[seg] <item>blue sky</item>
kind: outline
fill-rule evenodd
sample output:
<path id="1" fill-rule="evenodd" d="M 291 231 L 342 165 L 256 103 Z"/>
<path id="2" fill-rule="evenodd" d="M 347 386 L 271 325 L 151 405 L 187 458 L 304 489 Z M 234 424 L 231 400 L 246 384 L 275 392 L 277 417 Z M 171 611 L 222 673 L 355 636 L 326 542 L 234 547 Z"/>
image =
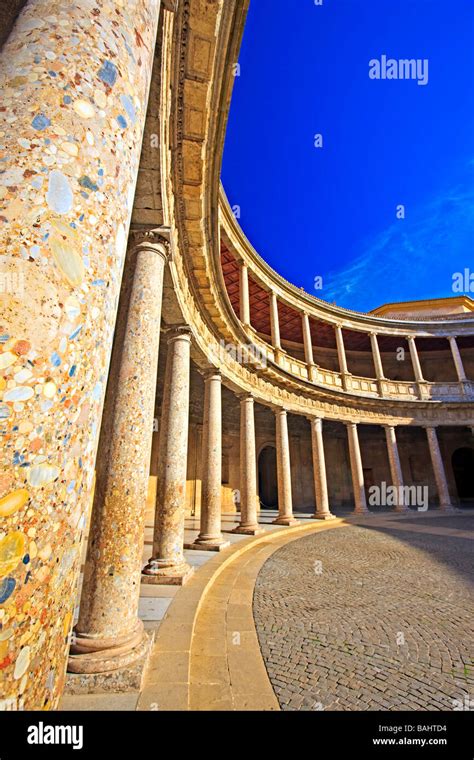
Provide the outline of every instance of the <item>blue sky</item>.
<path id="1" fill-rule="evenodd" d="M 240 206 L 240 224 L 256 249 L 281 275 L 312 294 L 342 306 L 366 311 L 384 302 L 453 295 L 453 273 L 469 268 L 474 272 L 474 0 L 324 0 L 321 7 L 308 0 L 251 0 L 240 58 L 240 76 L 236 76 L 224 154 L 222 179 L 231 204 Z M 369 61 L 383 56 L 394 59 L 428 59 L 428 81 L 424 86 L 413 79 L 369 79 Z M 322 134 L 323 148 L 314 147 L 314 134 Z M 324 288 L 315 290 L 314 281 L 321 275 Z M 403 204 L 405 218 L 397 218 L 397 209 Z"/>

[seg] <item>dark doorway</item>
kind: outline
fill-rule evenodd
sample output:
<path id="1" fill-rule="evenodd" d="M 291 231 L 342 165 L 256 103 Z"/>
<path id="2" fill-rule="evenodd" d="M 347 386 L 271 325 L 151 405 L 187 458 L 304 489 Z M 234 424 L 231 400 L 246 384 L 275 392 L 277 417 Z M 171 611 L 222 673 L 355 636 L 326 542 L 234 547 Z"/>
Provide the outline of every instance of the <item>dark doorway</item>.
<path id="1" fill-rule="evenodd" d="M 262 508 L 274 509 L 278 503 L 277 479 L 276 456 L 276 449 L 272 446 L 266 446 L 261 450 L 258 460 L 258 468 L 259 490 L 260 502 Z"/>
<path id="2" fill-rule="evenodd" d="M 452 466 L 456 484 L 458 496 L 461 502 L 467 502 L 474 503 L 474 449 L 467 447 L 463 447 L 456 450 L 452 456 Z"/>

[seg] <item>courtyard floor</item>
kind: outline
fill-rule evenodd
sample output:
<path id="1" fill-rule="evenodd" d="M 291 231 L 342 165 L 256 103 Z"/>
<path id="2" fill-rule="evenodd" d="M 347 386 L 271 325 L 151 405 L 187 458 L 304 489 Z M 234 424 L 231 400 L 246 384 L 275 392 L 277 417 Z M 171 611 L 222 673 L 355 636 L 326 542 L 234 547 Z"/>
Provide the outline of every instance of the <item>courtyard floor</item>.
<path id="1" fill-rule="evenodd" d="M 141 691 L 93 694 L 64 694 L 61 710 L 249 710 L 386 710 L 469 709 L 474 707 L 473 598 L 474 513 L 443 514 L 435 511 L 429 514 L 411 513 L 404 515 L 384 513 L 358 517 L 343 514 L 337 521 L 315 521 L 302 513 L 297 527 L 285 528 L 270 524 L 276 513 L 261 513 L 266 533 L 255 538 L 232 534 L 236 515 L 224 516 L 224 529 L 232 545 L 220 553 L 186 550 L 185 555 L 196 571 L 184 588 L 142 585 L 139 613 L 155 642 Z M 198 531 L 198 521 L 191 519 L 186 523 L 186 541 L 192 541 Z M 144 560 L 150 555 L 152 519 L 147 524 Z"/>
<path id="2" fill-rule="evenodd" d="M 474 592 L 474 515 L 460 514 L 445 516 L 438 514 L 412 517 L 374 516 L 362 523 L 303 537 L 280 548 L 267 559 L 258 575 L 254 593 L 253 610 L 260 647 L 270 680 L 281 708 L 287 710 L 435 710 L 474 709 L 474 659 L 473 630 Z"/>

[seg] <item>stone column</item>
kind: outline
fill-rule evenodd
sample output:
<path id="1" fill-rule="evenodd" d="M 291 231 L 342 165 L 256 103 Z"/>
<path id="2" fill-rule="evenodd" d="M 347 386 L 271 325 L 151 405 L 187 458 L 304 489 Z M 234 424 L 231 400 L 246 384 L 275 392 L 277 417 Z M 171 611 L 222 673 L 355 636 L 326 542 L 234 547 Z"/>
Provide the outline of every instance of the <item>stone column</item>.
<path id="1" fill-rule="evenodd" d="M 417 349 L 415 337 L 411 336 L 407 336 L 407 340 L 409 345 L 409 349 L 416 381 L 419 383 L 424 383 L 426 379 L 424 379 Z"/>
<path id="2" fill-rule="evenodd" d="M 240 320 L 244 326 L 250 326 L 250 308 L 249 293 L 248 270 L 247 264 L 243 261 L 240 261 Z"/>
<path id="3" fill-rule="evenodd" d="M 409 508 L 405 505 L 403 497 L 403 485 L 404 487 L 403 477 L 399 455 L 398 446 L 396 435 L 395 426 L 385 426 L 385 431 L 392 484 L 397 490 L 397 498 L 395 511 L 403 512 Z"/>
<path id="4" fill-rule="evenodd" d="M 1 498 L 3 522 L 0 556 L 9 603 L 3 608 L 2 629 L 12 633 L 3 640 L 3 693 L 14 698 L 22 694 L 25 710 L 55 709 L 63 687 L 85 528 L 90 507 L 96 452 L 134 192 L 138 172 L 160 5 L 158 0 L 134 0 L 127 4 L 107 0 L 97 5 L 79 0 L 51 5 L 50 0 L 30 0 L 21 12 L 0 55 L 2 162 L 2 227 L 0 275 L 14 284 L 2 296 L 2 332 L 9 337 L 1 344 L 3 472 Z"/>
<path id="5" fill-rule="evenodd" d="M 273 521 L 275 524 L 289 526 L 298 522 L 293 516 L 292 492 L 291 479 L 291 468 L 287 416 L 287 410 L 280 408 L 275 410 L 276 428 L 276 447 L 277 469 L 278 497 L 278 517 Z"/>
<path id="6" fill-rule="evenodd" d="M 246 394 L 241 398 L 240 403 L 241 414 L 240 419 L 240 505 L 241 509 L 239 525 L 232 531 L 236 533 L 255 535 L 265 532 L 258 524 L 257 513 L 257 481 L 255 427 L 254 412 L 254 400 L 251 394 Z"/>
<path id="7" fill-rule="evenodd" d="M 184 584 L 192 572 L 183 555 L 184 535 L 189 415 L 189 390 L 191 334 L 187 326 L 179 326 L 170 330 L 167 342 L 168 352 L 159 433 L 156 506 L 152 556 L 143 570 L 142 582 L 179 585 Z"/>
<path id="8" fill-rule="evenodd" d="M 370 333 L 370 338 L 373 358 L 376 378 L 380 395 L 383 395 L 383 388 L 382 383 L 385 378 L 381 356 L 379 348 L 378 339 L 376 333 Z"/>
<path id="9" fill-rule="evenodd" d="M 92 514 L 79 617 L 70 651 L 69 672 L 95 674 L 126 667 L 144 655 L 148 641 L 138 614 L 146 503 L 148 487 L 158 360 L 164 266 L 167 258 L 166 244 L 157 231 L 131 234 L 133 244 L 130 253 L 131 286 L 129 300 L 121 306 L 116 335 L 124 344 L 115 343 L 105 403 L 103 421 L 97 457 L 95 495 Z"/>
<path id="10" fill-rule="evenodd" d="M 274 291 L 270 291 L 270 310 L 271 332 L 272 345 L 275 351 L 275 360 L 278 361 L 281 354 L 281 345 L 279 321 L 278 306 L 278 300 Z"/>
<path id="11" fill-rule="evenodd" d="M 308 370 L 308 376 L 311 381 L 314 381 L 317 371 L 314 362 L 312 340 L 308 313 L 302 313 L 302 324 L 305 358 Z"/>
<path id="12" fill-rule="evenodd" d="M 467 382 L 468 379 L 466 375 L 462 359 L 457 342 L 456 336 L 449 336 L 448 339 L 450 346 L 458 380 L 461 383 Z"/>
<path id="13" fill-rule="evenodd" d="M 342 379 L 343 387 L 344 389 L 348 389 L 349 385 L 349 376 L 350 374 L 348 370 L 344 341 L 343 336 L 342 329 L 340 325 L 334 325 L 335 331 L 339 366 Z"/>
<path id="14" fill-rule="evenodd" d="M 219 551 L 229 545 L 229 541 L 224 541 L 221 530 L 222 448 L 222 402 L 221 373 L 215 369 L 211 369 L 204 373 L 205 388 L 204 393 L 203 434 L 202 443 L 202 474 L 201 497 L 200 532 L 194 543 L 185 546 L 202 550 Z"/>
<path id="15" fill-rule="evenodd" d="M 429 445 L 430 455 L 434 472 L 438 495 L 440 509 L 448 511 L 453 510 L 446 475 L 439 444 L 436 427 L 426 427 L 427 436 Z"/>
<path id="16" fill-rule="evenodd" d="M 334 516 L 330 513 L 329 504 L 326 468 L 324 446 L 322 430 L 322 418 L 310 417 L 309 420 L 311 427 L 313 470 L 316 505 L 315 514 L 312 516 L 317 519 L 333 519 Z"/>
<path id="17" fill-rule="evenodd" d="M 368 513 L 364 483 L 364 479 L 358 432 L 358 427 L 356 423 L 346 423 L 348 435 L 349 450 L 354 497 L 355 506 L 354 513 L 359 514 Z"/>

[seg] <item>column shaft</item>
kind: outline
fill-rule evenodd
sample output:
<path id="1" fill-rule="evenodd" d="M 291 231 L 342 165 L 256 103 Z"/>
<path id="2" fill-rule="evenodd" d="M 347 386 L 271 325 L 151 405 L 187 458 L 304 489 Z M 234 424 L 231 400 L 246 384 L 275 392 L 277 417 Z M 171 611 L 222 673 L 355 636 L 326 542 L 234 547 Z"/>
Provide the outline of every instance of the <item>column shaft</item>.
<path id="1" fill-rule="evenodd" d="M 159 237 L 150 232 L 145 240 L 131 249 L 131 266 L 132 279 L 129 302 L 122 307 L 116 333 L 123 341 L 123 345 L 115 343 L 105 404 L 103 425 L 98 448 L 95 491 L 79 616 L 69 662 L 70 672 L 91 673 L 104 672 L 128 665 L 143 654 L 146 639 L 138 613 L 146 502 L 147 498 L 159 345 L 159 330 L 166 249 Z"/>
<path id="2" fill-rule="evenodd" d="M 397 490 L 397 494 L 396 511 L 405 511 L 408 507 L 404 504 L 403 493 L 403 485 L 404 487 L 403 477 L 399 455 L 398 445 L 394 426 L 385 426 L 385 431 L 392 484 Z"/>
<path id="3" fill-rule="evenodd" d="M 422 371 L 415 339 L 413 336 L 408 336 L 407 339 L 408 341 L 410 354 L 411 358 L 416 381 L 419 382 L 425 382 Z"/>
<path id="4" fill-rule="evenodd" d="M 330 511 L 329 506 L 327 479 L 323 436 L 322 429 L 322 418 L 309 418 L 311 430 L 313 470 L 316 506 L 314 517 L 320 519 L 328 519 L 333 517 Z"/>
<path id="5" fill-rule="evenodd" d="M 380 395 L 384 394 L 383 393 L 383 389 L 382 382 L 384 379 L 384 373 L 382 361 L 380 352 L 379 347 L 377 335 L 371 332 L 370 337 L 373 358 L 375 371 L 375 375 L 378 382 L 378 386 Z"/>
<path id="6" fill-rule="evenodd" d="M 200 533 L 195 542 L 195 547 L 200 549 L 219 550 L 230 544 L 224 541 L 221 530 L 222 432 L 222 401 L 221 374 L 215 370 L 210 370 L 205 377 L 202 453 L 202 471 Z"/>
<path id="7" fill-rule="evenodd" d="M 278 304 L 278 300 L 276 295 L 274 291 L 270 291 L 270 312 L 271 330 L 271 334 L 272 346 L 276 349 L 281 349 L 280 330 L 279 323 Z"/>
<path id="8" fill-rule="evenodd" d="M 451 336 L 448 338 L 450 346 L 458 380 L 458 381 L 462 383 L 467 381 L 467 377 L 465 371 L 463 362 L 455 336 Z"/>
<path id="9" fill-rule="evenodd" d="M 427 427 L 426 429 L 431 459 L 438 493 L 439 505 L 442 510 L 449 510 L 453 508 L 451 502 L 446 475 L 438 440 L 437 431 L 435 427 Z"/>
<path id="10" fill-rule="evenodd" d="M 250 308 L 249 293 L 248 270 L 247 264 L 241 260 L 240 265 L 240 319 L 243 325 L 250 326 Z"/>
<path id="11" fill-rule="evenodd" d="M 291 468 L 288 431 L 287 413 L 285 409 L 278 409 L 275 411 L 276 427 L 276 444 L 277 466 L 278 502 L 278 517 L 272 522 L 282 525 L 292 525 L 298 522 L 293 516 L 292 492 L 291 477 Z"/>
<path id="12" fill-rule="evenodd" d="M 239 526 L 232 532 L 254 535 L 264 532 L 258 525 L 257 510 L 257 482 L 255 428 L 254 409 L 254 400 L 252 396 L 247 395 L 241 398 L 240 405 L 241 412 L 240 421 L 240 504 L 241 510 Z"/>
<path id="13" fill-rule="evenodd" d="M 159 444 L 156 506 L 152 556 L 143 571 L 142 581 L 153 583 L 184 583 L 192 571 L 183 556 L 189 415 L 190 345 L 191 337 L 188 327 L 179 327 L 170 331 L 168 342 L 168 351 L 165 382 L 159 431 Z"/>
<path id="14" fill-rule="evenodd" d="M 30 0 L 22 10 L 0 55 L 2 161 L 2 268 L 20 284 L 2 297 L 4 333 L 8 335 L 0 362 L 7 386 L 2 403 L 4 441 L 2 467 L 8 491 L 2 496 L 17 507 L 4 518 L 0 562 L 8 579 L 10 594 L 2 624 L 13 633 L 4 644 L 3 692 L 13 698 L 22 693 L 25 711 L 56 708 L 64 682 L 84 535 L 90 507 L 96 452 L 134 192 L 136 184 L 153 61 L 160 3 L 138 0 L 129 5 L 106 0 L 96 6 L 85 2 L 53 3 L 48 0 Z M 21 601 L 33 583 L 33 603 Z"/>
<path id="15" fill-rule="evenodd" d="M 347 423 L 348 439 L 351 469 L 355 506 L 354 513 L 364 513 L 368 512 L 364 483 L 364 479 L 358 432 L 358 427 L 356 423 Z"/>
<path id="16" fill-rule="evenodd" d="M 343 335 L 341 326 L 335 324 L 335 330 L 337 349 L 340 372 L 342 377 L 343 388 L 346 389 L 348 388 L 349 380 L 349 374 L 348 369 Z"/>
<path id="17" fill-rule="evenodd" d="M 308 314 L 304 313 L 302 315 L 302 326 L 304 346 L 305 355 L 305 359 L 308 369 L 308 375 L 310 380 L 314 380 L 315 375 L 315 371 L 313 350 L 312 341 L 309 318 Z"/>

